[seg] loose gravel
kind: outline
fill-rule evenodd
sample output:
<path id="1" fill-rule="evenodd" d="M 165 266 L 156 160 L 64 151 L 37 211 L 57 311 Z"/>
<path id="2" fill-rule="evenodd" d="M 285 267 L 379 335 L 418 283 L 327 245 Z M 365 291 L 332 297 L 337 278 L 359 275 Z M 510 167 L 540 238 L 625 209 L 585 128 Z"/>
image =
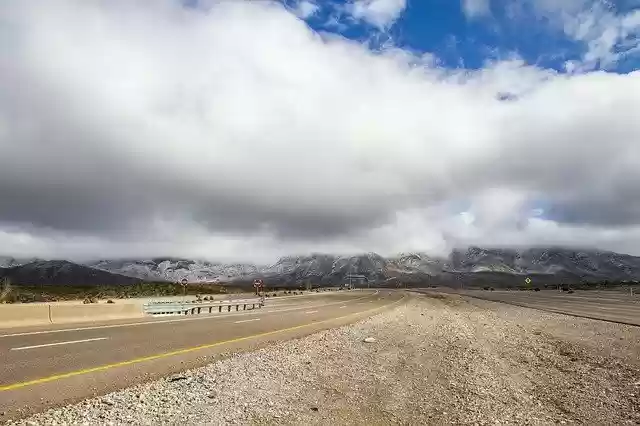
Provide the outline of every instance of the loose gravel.
<path id="1" fill-rule="evenodd" d="M 470 424 L 474 425 L 519 424 L 577 424 L 600 425 L 640 424 L 640 328 L 581 319 L 489 302 L 467 301 L 457 296 L 412 297 L 407 304 L 352 325 L 330 330 L 249 353 L 243 353 L 179 375 L 116 392 L 67 407 L 51 410 L 10 424 L 30 425 L 51 424 L 140 424 L 149 425 L 198 424 L 379 425 Z"/>

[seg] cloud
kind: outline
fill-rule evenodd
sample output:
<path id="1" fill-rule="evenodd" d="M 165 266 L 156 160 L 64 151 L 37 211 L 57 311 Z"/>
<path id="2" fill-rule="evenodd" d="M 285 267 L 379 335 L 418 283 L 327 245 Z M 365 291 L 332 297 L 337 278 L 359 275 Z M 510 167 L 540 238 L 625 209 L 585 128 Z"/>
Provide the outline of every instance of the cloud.
<path id="1" fill-rule="evenodd" d="M 491 15 L 490 4 L 490 0 L 461 0 L 461 4 L 463 12 L 468 20 L 472 20 L 478 18 L 485 17 Z"/>
<path id="2" fill-rule="evenodd" d="M 566 19 L 565 32 L 574 39 L 585 43 L 587 48 L 579 63 L 571 62 L 572 69 L 587 70 L 598 68 L 609 68 L 616 64 L 619 60 L 629 55 L 637 55 L 640 51 L 640 9 L 622 15 L 616 14 L 601 7 L 595 7 L 590 10 L 582 12 L 573 19 Z"/>
<path id="3" fill-rule="evenodd" d="M 294 10 L 296 15 L 302 19 L 307 19 L 317 13 L 320 8 L 315 2 L 304 0 L 297 3 Z"/>
<path id="4" fill-rule="evenodd" d="M 280 255 L 313 251 L 390 253 L 410 250 L 443 251 L 458 243 L 517 244 L 577 243 L 640 253 L 640 125 L 633 114 L 640 109 L 640 72 L 623 75 L 601 72 L 565 75 L 525 64 L 516 58 L 492 63 L 477 71 L 441 69 L 431 55 L 418 56 L 398 48 L 372 52 L 364 45 L 336 36 L 319 35 L 283 6 L 277 3 L 216 1 L 189 8 L 171 0 L 143 3 L 120 0 L 75 2 L 58 0 L 26 6 L 22 1 L 0 4 L 0 80 L 0 253 L 72 258 L 163 255 L 267 261 Z M 500 101 L 500 93 L 511 93 L 510 101 Z M 545 207 L 530 204 L 543 199 Z"/>
<path id="5" fill-rule="evenodd" d="M 621 60 L 632 55 L 638 55 L 640 51 L 640 11 L 635 7 L 634 0 L 625 0 L 618 2 L 611 2 L 607 0 L 571 0 L 560 2 L 552 0 L 528 0 L 525 4 L 529 3 L 537 15 L 550 23 L 551 27 L 559 29 L 570 39 L 583 45 L 583 51 L 579 59 L 568 60 L 565 66 L 568 72 L 582 72 L 598 69 L 611 69 Z"/>
<path id="6" fill-rule="evenodd" d="M 386 29 L 395 23 L 407 6 L 406 0 L 356 0 L 348 6 L 348 10 L 353 17 L 359 20 L 362 20 L 382 30 Z"/>

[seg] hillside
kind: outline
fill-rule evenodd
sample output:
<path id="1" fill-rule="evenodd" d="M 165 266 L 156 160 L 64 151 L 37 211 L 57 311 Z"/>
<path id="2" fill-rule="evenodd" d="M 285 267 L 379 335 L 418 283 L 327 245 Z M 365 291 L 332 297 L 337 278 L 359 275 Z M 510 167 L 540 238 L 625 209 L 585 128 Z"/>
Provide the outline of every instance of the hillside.
<path id="1" fill-rule="evenodd" d="M 93 285 L 98 286 L 102 285 L 106 286 L 111 285 L 128 285 L 140 283 L 140 279 L 101 270 L 63 260 L 56 260 L 48 261 L 38 260 L 23 265 L 15 266 L 8 268 L 0 268 L 0 278 L 8 278 L 13 285 L 36 286 L 80 286 Z"/>
<path id="2" fill-rule="evenodd" d="M 166 257 L 165 258 L 100 260 L 87 263 L 86 266 L 101 270 L 146 280 L 156 280 L 172 282 L 176 282 L 186 278 L 190 282 L 205 282 L 228 281 L 246 277 L 251 279 L 259 273 L 259 267 L 251 264 L 227 264 L 196 260 L 188 259 L 182 259 Z"/>
<path id="3" fill-rule="evenodd" d="M 524 250 L 470 247 L 464 250 L 455 250 L 447 257 L 431 256 L 425 253 L 408 253 L 388 258 L 372 253 L 350 256 L 340 256 L 328 254 L 314 254 L 303 256 L 286 256 L 269 266 L 246 264 L 225 264 L 183 259 L 162 258 L 158 259 L 103 260 L 86 264 L 92 267 L 106 271 L 143 279 L 165 280 L 175 282 L 184 278 L 191 282 L 228 282 L 249 284 L 254 278 L 263 278 L 268 284 L 281 285 L 291 285 L 309 282 L 316 285 L 333 285 L 345 282 L 350 274 L 364 275 L 369 283 L 376 285 L 392 285 L 397 282 L 416 283 L 433 283 L 451 285 L 457 282 L 482 284 L 494 281 L 518 286 L 527 275 L 549 284 L 561 282 L 640 280 L 640 257 L 610 252 L 561 248 L 532 248 Z"/>
<path id="4" fill-rule="evenodd" d="M 386 258 L 374 253 L 349 256 L 322 254 L 282 257 L 275 264 L 267 266 L 244 263 L 229 264 L 191 259 L 168 258 L 102 260 L 80 264 L 62 260 L 43 260 L 0 258 L 8 267 L 0 267 L 0 278 L 8 276 L 14 284 L 23 285 L 101 286 L 112 285 L 131 285 L 146 281 L 175 283 L 184 279 L 191 283 L 224 283 L 228 285 L 249 286 L 255 278 L 263 278 L 268 285 L 295 286 L 308 283 L 315 285 L 336 285 L 348 281 L 349 274 L 363 276 L 371 286 L 394 286 L 401 282 L 410 285 L 456 285 L 461 284 L 507 286 L 520 286 L 527 276 L 542 284 L 640 280 L 640 257 L 610 252 L 561 248 L 532 248 L 523 250 L 471 247 L 464 250 L 455 250 L 445 257 L 431 256 L 425 253 L 408 253 Z"/>

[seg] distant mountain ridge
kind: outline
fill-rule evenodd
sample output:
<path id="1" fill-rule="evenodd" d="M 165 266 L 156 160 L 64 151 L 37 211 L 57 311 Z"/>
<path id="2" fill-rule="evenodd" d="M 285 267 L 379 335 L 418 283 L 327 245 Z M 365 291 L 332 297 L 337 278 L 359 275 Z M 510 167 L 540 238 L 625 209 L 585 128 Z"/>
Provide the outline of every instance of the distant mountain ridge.
<path id="1" fill-rule="evenodd" d="M 163 258 L 144 260 L 104 260 L 88 263 L 90 267 L 143 279 L 159 279 L 176 282 L 184 278 L 192 282 L 213 281 L 221 282 L 251 280 L 259 277 L 269 280 L 290 283 L 304 281 L 330 284 L 344 281 L 349 274 L 363 275 L 372 283 L 380 283 L 391 280 L 426 278 L 447 278 L 455 274 L 469 276 L 476 274 L 504 274 L 512 276 L 528 275 L 551 276 L 576 280 L 640 280 L 640 257 L 604 251 L 560 248 L 530 248 L 525 250 L 470 247 L 463 250 L 455 250 L 447 257 L 431 256 L 425 253 L 406 253 L 386 258 L 374 253 L 346 256 L 326 254 L 315 254 L 300 256 L 284 256 L 271 266 L 248 264 L 228 264 L 182 259 Z"/>
<path id="2" fill-rule="evenodd" d="M 259 267 L 252 264 L 227 264 L 187 259 L 183 259 L 164 257 L 166 258 L 107 260 L 102 260 L 86 263 L 86 266 L 101 270 L 147 280 L 158 280 L 176 282 L 186 278 L 190 282 L 202 282 L 225 281 L 236 279 L 253 277 L 259 273 Z"/>
<path id="3" fill-rule="evenodd" d="M 16 266 L 20 266 L 25 264 L 40 260 L 42 260 L 34 257 L 30 258 L 16 258 L 9 256 L 0 256 L 0 268 L 7 268 Z"/>
<path id="4" fill-rule="evenodd" d="M 19 285 L 57 285 L 62 286 L 66 285 L 70 286 L 119 285 L 134 284 L 142 282 L 140 279 L 97 269 L 63 260 L 36 260 L 31 262 L 6 268 L 0 268 L 0 278 L 8 278 L 11 283 Z"/>
<path id="5" fill-rule="evenodd" d="M 175 282 L 186 279 L 190 282 L 212 282 L 248 284 L 256 278 L 263 278 L 268 284 L 291 285 L 307 282 L 318 285 L 332 285 L 345 282 L 350 274 L 364 276 L 371 285 L 391 285 L 397 282 L 451 284 L 458 282 L 479 282 L 521 283 L 525 276 L 536 277 L 538 281 L 548 283 L 564 282 L 640 280 L 640 257 L 606 251 L 559 248 L 529 248 L 525 250 L 470 247 L 450 252 L 449 256 L 439 257 L 421 253 L 404 253 L 388 258 L 374 253 L 346 256 L 326 254 L 313 254 L 302 256 L 284 256 L 272 265 L 259 265 L 248 263 L 223 263 L 200 260 L 163 257 L 144 259 L 121 259 L 92 261 L 81 265 L 65 261 L 22 260 L 4 257 L 0 259 L 0 277 L 8 276 L 15 280 L 32 283 L 103 284 L 129 283 L 143 281 L 158 281 Z"/>

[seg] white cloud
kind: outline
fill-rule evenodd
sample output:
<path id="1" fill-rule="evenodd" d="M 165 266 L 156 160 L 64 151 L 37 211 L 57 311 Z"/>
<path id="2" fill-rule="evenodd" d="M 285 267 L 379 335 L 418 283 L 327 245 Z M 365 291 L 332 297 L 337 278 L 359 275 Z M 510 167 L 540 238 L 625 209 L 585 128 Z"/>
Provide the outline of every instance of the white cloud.
<path id="1" fill-rule="evenodd" d="M 294 10 L 296 15 L 302 19 L 307 19 L 317 13 L 320 8 L 316 3 L 307 0 L 303 0 L 298 2 Z"/>
<path id="2" fill-rule="evenodd" d="M 407 6 L 406 0 L 356 0 L 349 5 L 348 9 L 350 13 L 354 18 L 365 21 L 372 25 L 377 27 L 381 30 L 384 30 L 391 26 L 400 16 Z"/>
<path id="3" fill-rule="evenodd" d="M 527 65 L 517 59 L 493 63 L 478 71 L 441 69 L 428 55 L 421 57 L 397 49 L 374 54 L 361 44 L 338 37 L 321 37 L 282 5 L 265 2 L 212 2 L 209 10 L 187 9 L 170 0 L 142 4 L 123 0 L 86 2 L 0 3 L 0 42 L 0 254 L 79 258 L 136 255 L 168 255 L 267 261 L 282 254 L 315 251 L 377 251 L 383 253 L 412 250 L 443 251 L 455 244 L 502 244 L 577 243 L 640 253 L 640 122 L 634 118 L 640 107 L 640 73 L 619 75 L 601 72 L 567 76 Z M 530 200 L 542 200 L 551 207 L 549 218 L 540 215 Z M 503 102 L 496 99 L 497 93 L 512 93 L 517 100 Z"/>
<path id="4" fill-rule="evenodd" d="M 491 15 L 490 4 L 490 0 L 461 0 L 461 4 L 463 12 L 468 19 L 474 19 Z"/>
<path id="5" fill-rule="evenodd" d="M 550 21 L 554 25 L 561 27 L 566 36 L 573 40 L 584 44 L 584 52 L 579 60 L 567 61 L 566 68 L 568 72 L 583 72 L 599 68 L 606 69 L 610 68 L 626 56 L 640 53 L 640 10 L 635 9 L 621 13 L 616 10 L 616 4 L 606 0 L 570 0 L 562 2 L 551 0 L 531 0 L 537 13 Z"/>
<path id="6" fill-rule="evenodd" d="M 615 64 L 626 55 L 637 53 L 640 46 L 640 11 L 636 10 L 627 14 L 618 15 L 602 7 L 593 7 L 592 9 L 582 12 L 575 17 L 566 19 L 565 32 L 574 39 L 585 43 L 587 47 L 580 64 L 580 70 L 588 70 L 596 68 L 608 68 Z"/>

